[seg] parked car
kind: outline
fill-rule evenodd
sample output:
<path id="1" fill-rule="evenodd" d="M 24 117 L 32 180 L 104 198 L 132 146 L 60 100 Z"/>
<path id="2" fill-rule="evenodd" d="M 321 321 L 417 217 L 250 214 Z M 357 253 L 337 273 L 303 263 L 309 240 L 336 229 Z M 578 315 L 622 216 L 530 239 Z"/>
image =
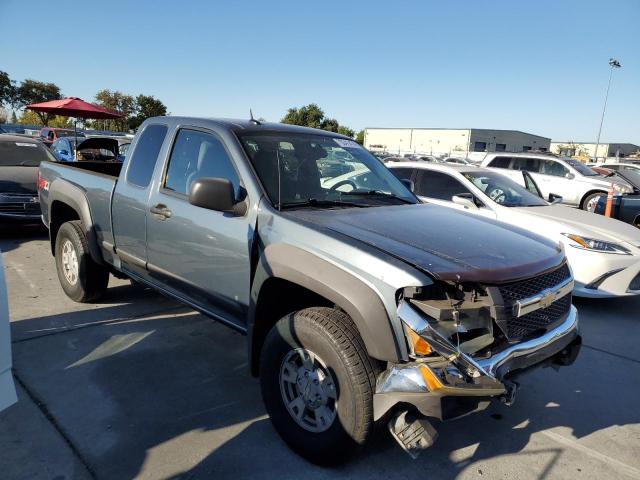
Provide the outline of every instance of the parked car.
<path id="1" fill-rule="evenodd" d="M 444 163 L 454 164 L 469 165 L 474 165 L 474 163 L 464 158 L 458 157 L 448 157 L 444 159 Z"/>
<path id="2" fill-rule="evenodd" d="M 6 286 L 4 278 L 4 272 L 2 256 L 2 252 L 0 250 L 0 411 L 4 410 L 16 402 L 17 398 L 12 373 L 11 337 L 10 330 L 8 302 Z"/>
<path id="3" fill-rule="evenodd" d="M 611 217 L 630 224 L 640 229 L 640 173 L 630 169 L 623 169 L 619 171 L 610 171 L 613 176 L 620 177 L 632 185 L 634 189 L 633 193 L 621 195 L 615 195 L 612 199 Z M 602 197 L 595 206 L 593 212 L 604 215 L 606 211 L 606 198 Z"/>
<path id="4" fill-rule="evenodd" d="M 575 278 L 574 295 L 586 297 L 614 297 L 640 294 L 640 231 L 620 221 L 561 205 L 550 204 L 545 201 L 531 174 L 526 171 L 519 171 L 526 188 L 508 177 L 491 169 L 476 167 L 414 163 L 390 165 L 391 171 L 399 178 L 414 181 L 414 191 L 421 200 L 501 221 L 543 236 L 553 241 L 562 243 Z M 562 200 L 556 195 L 556 202 Z"/>
<path id="5" fill-rule="evenodd" d="M 38 140 L 24 137 L 5 134 L 0 137 L 0 224 L 7 223 L 27 223 L 40 224 L 40 208 L 37 191 L 38 173 L 38 167 L 42 161 L 55 160 L 49 150 Z"/>
<path id="6" fill-rule="evenodd" d="M 44 223 L 49 229 L 60 285 L 71 299 L 82 302 L 96 301 L 106 290 L 110 272 L 126 276 L 173 297 L 248 336 L 250 371 L 260 377 L 263 399 L 275 429 L 293 450 L 316 463 L 338 463 L 369 440 L 376 421 L 391 417 L 391 433 L 407 450 L 418 451 L 434 443 L 435 432 L 424 415 L 444 420 L 485 408 L 490 398 L 513 402 L 516 384 L 511 380 L 521 369 L 542 364 L 572 364 L 580 348 L 576 309 L 570 304 L 573 279 L 559 244 L 497 222 L 433 205 L 424 205 L 380 162 L 350 138 L 329 132 L 281 124 L 166 116 L 148 119 L 140 126 L 124 164 L 99 162 L 43 163 L 40 173 Z M 350 182 L 322 187 L 319 163 L 330 156 L 358 164 L 377 180 L 380 190 L 354 189 Z M 329 155 L 337 150 L 349 155 Z"/>
<path id="7" fill-rule="evenodd" d="M 632 163 L 628 163 L 608 163 L 600 164 L 599 167 L 605 168 L 616 171 L 620 171 L 629 170 L 637 172 L 640 172 L 640 164 Z"/>
<path id="8" fill-rule="evenodd" d="M 53 128 L 45 127 L 40 130 L 38 138 L 48 147 L 52 145 L 57 139 L 64 137 L 73 137 L 84 138 L 85 136 L 83 132 L 79 131 L 76 132 L 74 129 L 69 129 Z"/>
<path id="9" fill-rule="evenodd" d="M 122 161 L 125 157 L 119 153 L 119 140 L 105 137 L 77 138 L 78 143 L 76 147 L 76 137 L 63 137 L 55 141 L 51 147 L 51 151 L 56 159 L 61 162 L 86 161 Z M 130 142 L 123 141 L 123 144 L 129 144 Z"/>
<path id="10" fill-rule="evenodd" d="M 552 193 L 559 195 L 563 198 L 563 203 L 581 208 L 585 210 L 592 210 L 600 197 L 606 195 L 612 183 L 616 193 L 629 193 L 633 190 L 628 183 L 617 179 L 612 182 L 604 178 L 576 159 L 560 157 L 554 155 L 541 153 L 488 153 L 480 166 L 500 169 L 501 172 L 520 182 L 522 177 L 520 170 L 529 171 L 546 199 Z"/>

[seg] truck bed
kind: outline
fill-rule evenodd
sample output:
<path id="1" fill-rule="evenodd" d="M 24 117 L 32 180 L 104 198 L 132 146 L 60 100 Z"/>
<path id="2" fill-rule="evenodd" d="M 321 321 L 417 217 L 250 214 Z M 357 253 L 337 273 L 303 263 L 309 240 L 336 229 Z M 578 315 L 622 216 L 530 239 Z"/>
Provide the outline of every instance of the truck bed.
<path id="1" fill-rule="evenodd" d="M 123 165 L 121 162 L 112 162 L 90 161 L 80 161 L 78 162 L 60 162 L 59 164 L 73 168 L 91 171 L 114 177 L 118 177 Z"/>
<path id="2" fill-rule="evenodd" d="M 41 184 L 39 191 L 43 222 L 49 227 L 49 217 L 56 200 L 88 205 L 88 213 L 91 219 L 86 219 L 86 224 L 92 225 L 99 245 L 104 241 L 114 244 L 111 219 L 111 199 L 122 164 L 114 162 L 87 162 L 42 162 L 40 166 L 40 174 Z M 79 205 L 75 210 L 79 211 L 83 209 Z M 42 188 L 42 183 L 46 184 L 46 188 Z"/>

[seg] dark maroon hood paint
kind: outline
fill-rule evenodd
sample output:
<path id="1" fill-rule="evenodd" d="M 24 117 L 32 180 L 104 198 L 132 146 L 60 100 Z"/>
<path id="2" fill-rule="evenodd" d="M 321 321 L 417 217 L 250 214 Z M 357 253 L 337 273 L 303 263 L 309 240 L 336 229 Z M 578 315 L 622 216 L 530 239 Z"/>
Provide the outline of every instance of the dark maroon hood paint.
<path id="1" fill-rule="evenodd" d="M 559 245 L 521 229 L 478 216 L 431 204 L 382 207 L 320 210 L 304 209 L 287 212 L 292 216 L 320 229 L 326 229 L 348 236 L 402 260 L 441 280 L 471 281 L 487 284 L 507 282 L 534 276 L 562 264 L 565 255 Z"/>

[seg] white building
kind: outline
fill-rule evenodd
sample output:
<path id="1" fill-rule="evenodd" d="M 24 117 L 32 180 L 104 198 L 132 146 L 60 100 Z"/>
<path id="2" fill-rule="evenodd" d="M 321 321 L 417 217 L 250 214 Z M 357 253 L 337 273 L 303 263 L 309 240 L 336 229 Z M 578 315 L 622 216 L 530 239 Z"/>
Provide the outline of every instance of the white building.
<path id="1" fill-rule="evenodd" d="M 599 143 L 601 144 L 586 142 L 551 142 L 550 152 L 564 156 L 580 158 L 585 160 L 594 158 L 603 159 L 614 157 L 624 158 L 634 154 L 640 151 L 640 146 L 629 143 Z M 596 145 L 597 147 L 597 155 L 596 152 Z"/>
<path id="2" fill-rule="evenodd" d="M 364 135 L 364 146 L 373 151 L 384 151 L 396 154 L 415 153 L 456 156 L 468 156 L 470 152 L 491 152 L 495 151 L 518 152 L 533 150 L 548 151 L 551 139 L 514 130 L 478 129 L 417 128 L 366 128 Z"/>

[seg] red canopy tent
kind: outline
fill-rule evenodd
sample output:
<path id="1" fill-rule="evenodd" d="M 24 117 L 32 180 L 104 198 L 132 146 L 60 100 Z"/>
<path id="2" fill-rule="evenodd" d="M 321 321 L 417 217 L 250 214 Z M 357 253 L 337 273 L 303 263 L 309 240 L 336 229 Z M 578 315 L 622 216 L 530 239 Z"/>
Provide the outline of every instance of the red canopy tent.
<path id="1" fill-rule="evenodd" d="M 51 113 L 56 115 L 87 119 L 87 118 L 96 119 L 113 119 L 122 117 L 122 114 L 112 111 L 90 103 L 86 102 L 79 98 L 75 97 L 67 97 L 69 98 L 27 105 L 25 108 L 38 112 Z M 76 142 L 77 140 L 77 126 L 75 120 L 74 122 L 76 133 Z"/>

